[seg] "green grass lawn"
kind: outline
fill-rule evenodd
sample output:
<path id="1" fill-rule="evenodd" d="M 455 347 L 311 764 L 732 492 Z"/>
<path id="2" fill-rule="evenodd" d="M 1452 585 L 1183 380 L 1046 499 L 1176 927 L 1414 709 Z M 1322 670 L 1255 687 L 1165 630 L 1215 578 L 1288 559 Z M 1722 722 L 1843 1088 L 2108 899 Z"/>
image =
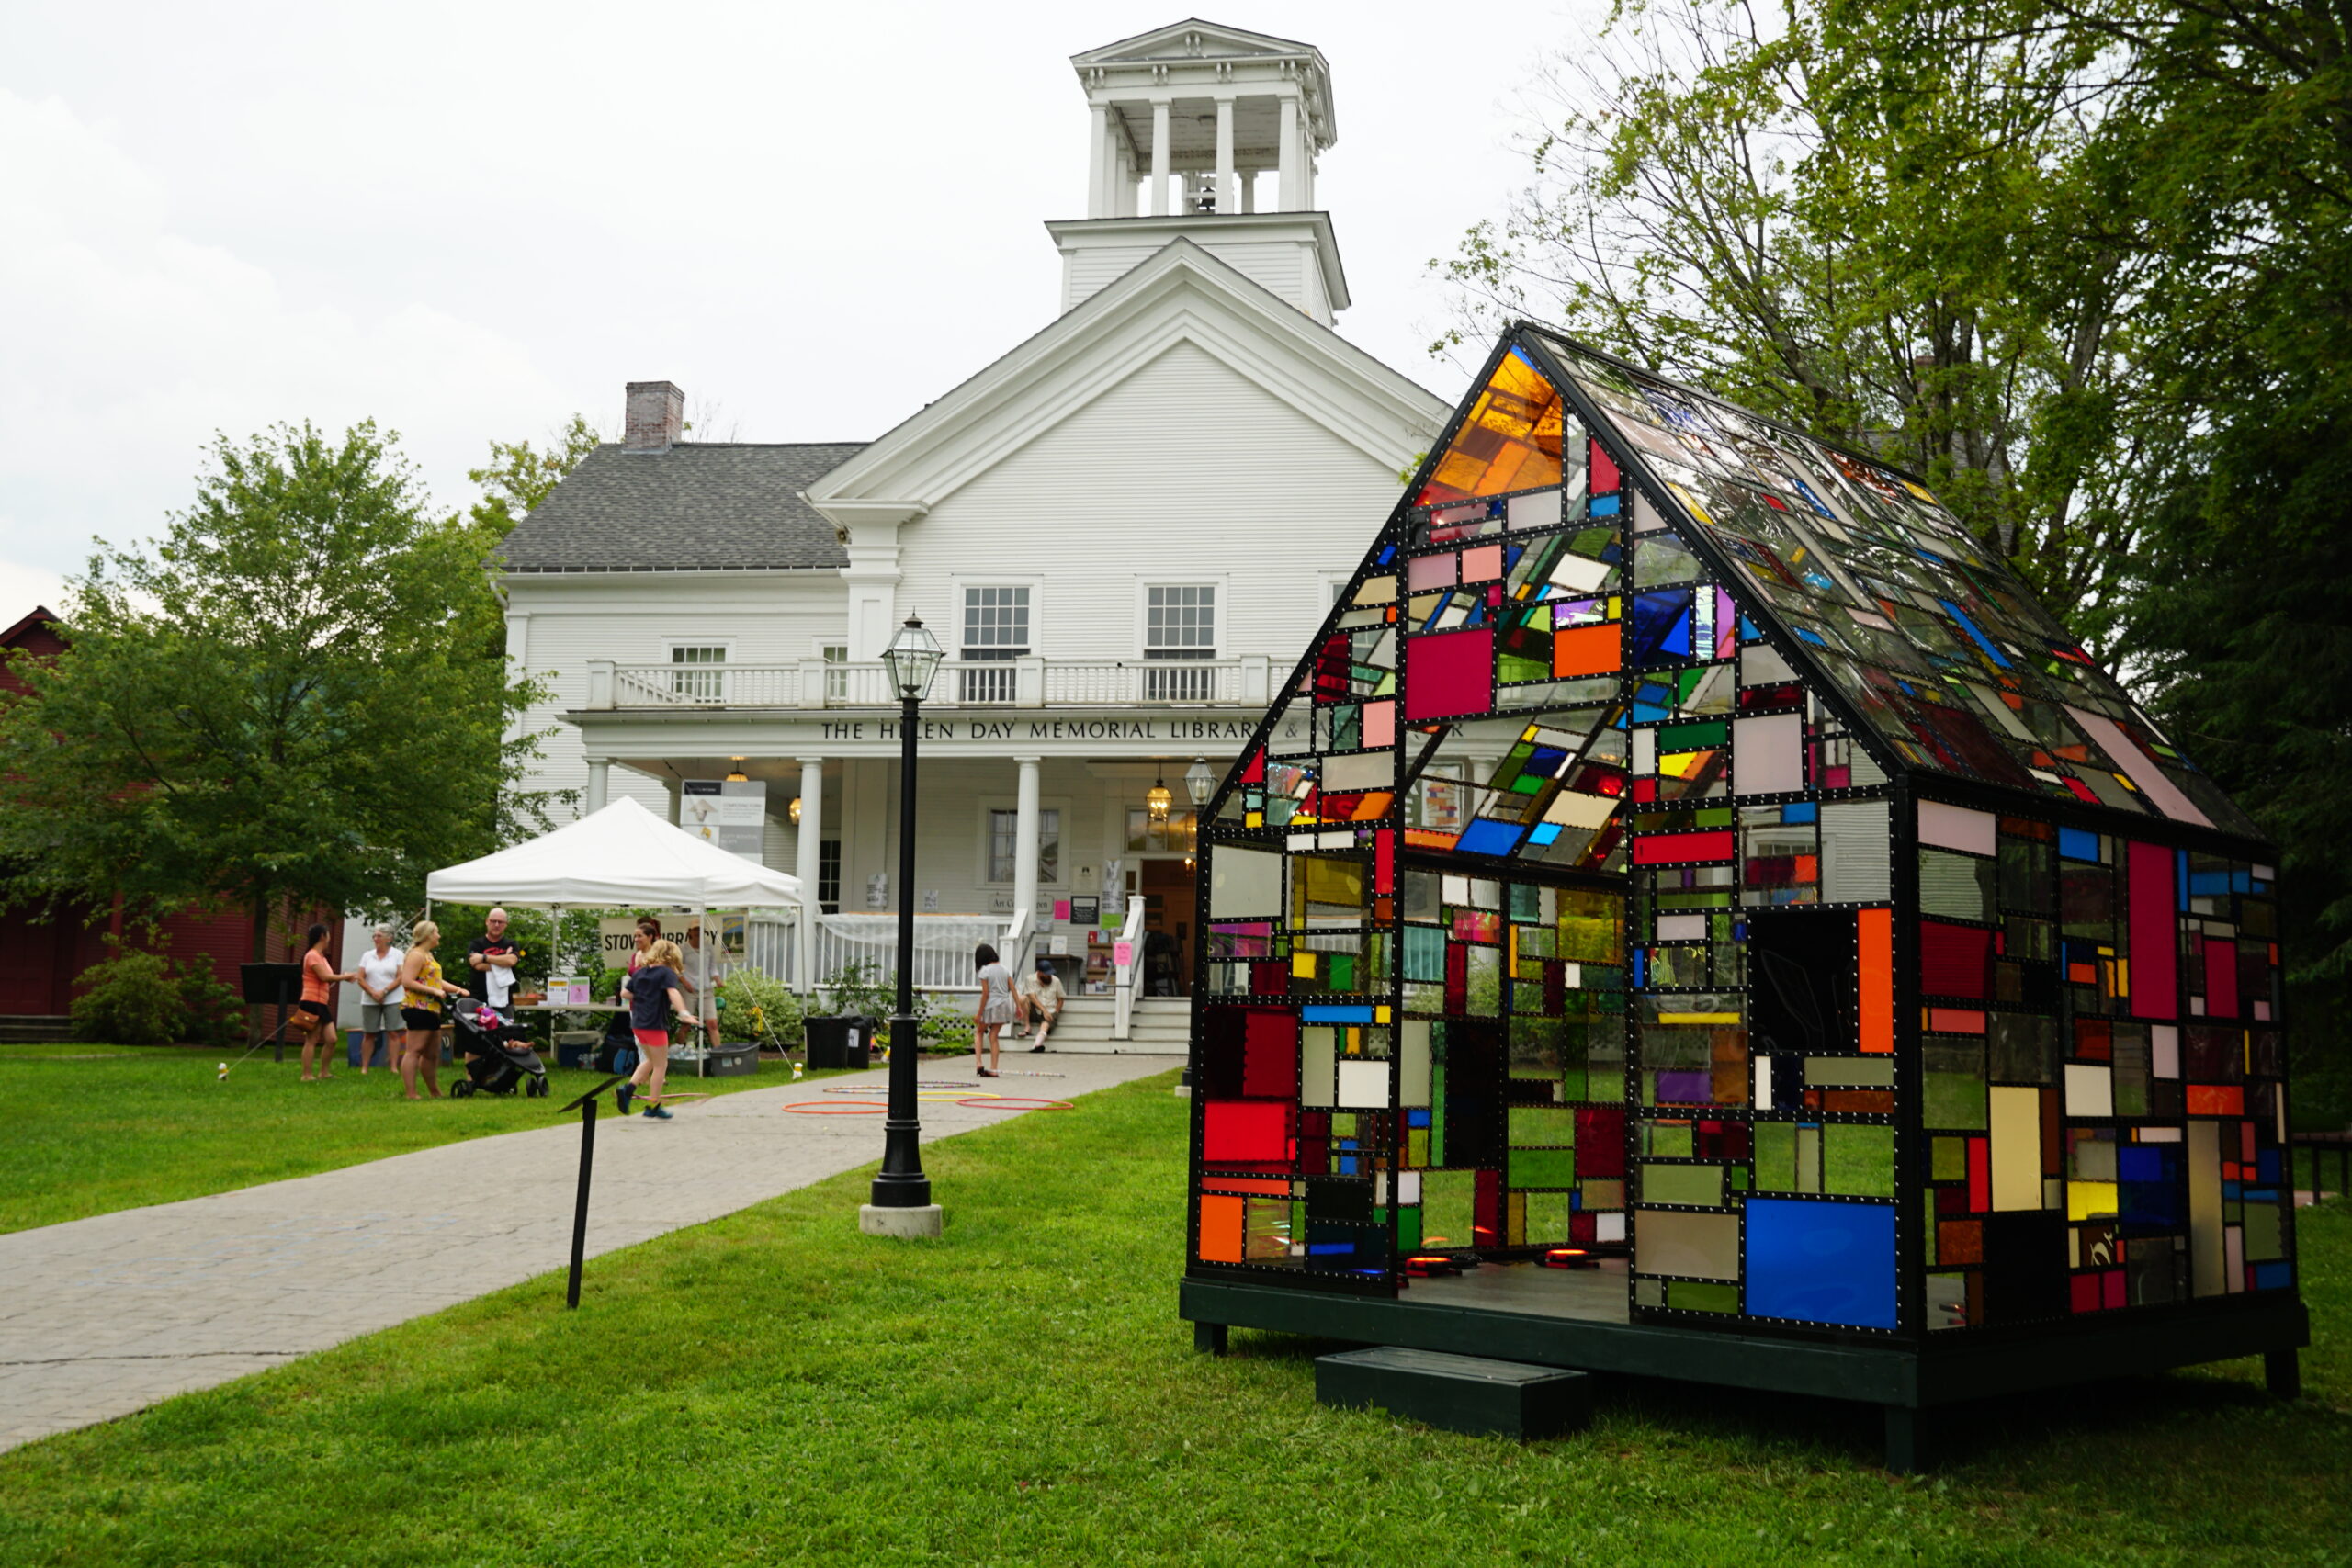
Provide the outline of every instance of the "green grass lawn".
<path id="1" fill-rule="evenodd" d="M 556 1274 L 254 1378 L 0 1456 L 0 1561 L 14 1563 L 709 1564 L 749 1562 L 2342 1562 L 2352 1549 L 2352 1371 L 2345 1349 L 2352 1219 L 2340 1203 L 2304 1218 L 2301 1235 L 2318 1338 L 2299 1404 L 2270 1402 L 2255 1361 L 2000 1404 L 1968 1419 L 1942 1473 L 1903 1481 L 1879 1472 L 1876 1417 L 1826 1402 L 1604 1379 L 1591 1431 L 1525 1448 L 1315 1404 L 1310 1342 L 1237 1332 L 1230 1358 L 1196 1357 L 1176 1315 L 1184 1111 L 1161 1077 L 932 1146 L 925 1156 L 949 1215 L 944 1244 L 886 1243 L 854 1232 L 865 1175 L 850 1175 L 591 1263 L 583 1309 L 566 1314 Z"/>
<path id="2" fill-rule="evenodd" d="M 296 1052 L 277 1065 L 266 1049 L 239 1063 L 236 1055 L 187 1048 L 0 1044 L 0 1100 L 8 1109 L 8 1129 L 0 1137 L 0 1233 L 293 1178 L 469 1138 L 548 1125 L 557 1106 L 598 1080 L 594 1074 L 550 1069 L 555 1098 L 535 1100 L 517 1096 L 446 1097 L 462 1069 L 443 1067 L 444 1100 L 406 1102 L 397 1077 L 379 1067 L 364 1077 L 339 1062 L 328 1082 L 302 1085 Z M 772 1059 L 752 1076 L 707 1080 L 673 1079 L 680 1092 L 707 1092 L 778 1085 L 789 1077 Z M 215 1070 L 223 1060 L 235 1064 L 224 1083 Z"/>

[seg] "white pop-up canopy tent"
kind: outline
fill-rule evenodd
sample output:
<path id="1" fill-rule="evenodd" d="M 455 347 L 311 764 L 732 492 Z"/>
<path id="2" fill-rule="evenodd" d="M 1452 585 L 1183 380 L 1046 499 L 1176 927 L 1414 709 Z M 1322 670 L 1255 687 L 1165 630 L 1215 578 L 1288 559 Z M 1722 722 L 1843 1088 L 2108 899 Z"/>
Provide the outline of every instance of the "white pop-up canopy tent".
<path id="1" fill-rule="evenodd" d="M 796 907 L 802 903 L 800 881 L 792 875 L 755 864 L 662 819 L 633 799 L 625 796 L 593 814 L 526 843 L 428 874 L 427 897 L 436 902 L 586 908 L 668 907 L 697 909 Z"/>
<path id="2" fill-rule="evenodd" d="M 791 874 L 760 866 L 658 818 L 637 801 L 624 796 L 598 811 L 532 840 L 427 875 L 427 897 L 431 902 L 583 908 L 673 908 L 698 911 L 802 906 L 801 884 Z M 699 987 L 707 995 L 709 945 L 702 949 Z"/>

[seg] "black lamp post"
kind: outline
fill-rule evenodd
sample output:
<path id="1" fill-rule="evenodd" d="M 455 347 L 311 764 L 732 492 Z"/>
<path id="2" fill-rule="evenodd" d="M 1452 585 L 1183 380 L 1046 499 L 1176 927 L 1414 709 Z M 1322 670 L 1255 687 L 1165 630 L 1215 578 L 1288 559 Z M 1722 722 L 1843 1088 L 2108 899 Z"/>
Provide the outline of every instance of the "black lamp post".
<path id="1" fill-rule="evenodd" d="M 919 1145 L 917 1022 L 913 1009 L 914 925 L 913 887 L 919 707 L 930 690 L 944 651 L 917 616 L 910 615 L 881 656 L 902 707 L 896 1012 L 891 1021 L 886 1142 L 881 1169 L 872 1184 L 870 1203 L 861 1211 L 861 1228 L 877 1235 L 940 1235 L 940 1214 L 921 1164 Z"/>

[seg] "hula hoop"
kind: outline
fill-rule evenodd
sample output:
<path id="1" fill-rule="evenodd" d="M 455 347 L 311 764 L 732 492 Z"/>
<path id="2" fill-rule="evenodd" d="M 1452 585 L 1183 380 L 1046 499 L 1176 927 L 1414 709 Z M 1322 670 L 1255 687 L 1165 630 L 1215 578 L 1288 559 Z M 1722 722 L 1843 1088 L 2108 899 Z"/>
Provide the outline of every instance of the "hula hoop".
<path id="1" fill-rule="evenodd" d="M 1009 1110 L 1068 1111 L 1075 1109 L 1074 1103 L 1065 1100 L 1040 1099 L 1029 1097 L 974 1096 L 959 1100 L 957 1103 L 970 1108 Z"/>
<path id="2" fill-rule="evenodd" d="M 785 1112 L 807 1115 L 869 1115 L 886 1112 L 888 1109 L 887 1101 L 810 1101 L 788 1103 L 781 1108 Z"/>

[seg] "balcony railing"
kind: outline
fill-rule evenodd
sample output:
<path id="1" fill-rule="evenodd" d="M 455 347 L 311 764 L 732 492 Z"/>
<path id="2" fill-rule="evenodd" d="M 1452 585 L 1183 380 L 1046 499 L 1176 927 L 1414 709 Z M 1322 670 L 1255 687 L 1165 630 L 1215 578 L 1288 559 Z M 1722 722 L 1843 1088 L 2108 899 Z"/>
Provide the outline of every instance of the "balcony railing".
<path id="1" fill-rule="evenodd" d="M 1235 705 L 1262 707 L 1268 701 L 1269 662 L 1262 655 L 1225 660 L 1089 660 L 1027 658 L 999 661 L 945 661 L 926 702 L 926 708 L 1004 708 Z M 895 708 L 898 701 L 880 661 L 842 663 L 813 660 L 781 664 L 623 664 L 590 661 L 588 709 L 798 708 Z"/>

